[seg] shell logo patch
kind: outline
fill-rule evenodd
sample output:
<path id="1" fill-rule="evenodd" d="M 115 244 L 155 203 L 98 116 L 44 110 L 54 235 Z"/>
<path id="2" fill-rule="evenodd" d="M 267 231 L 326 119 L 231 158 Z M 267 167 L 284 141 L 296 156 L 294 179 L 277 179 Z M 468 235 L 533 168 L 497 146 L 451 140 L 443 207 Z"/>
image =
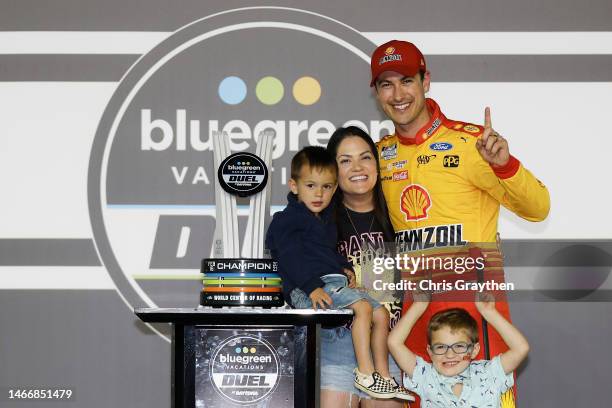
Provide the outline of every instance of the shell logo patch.
<path id="1" fill-rule="evenodd" d="M 432 202 L 428 191 L 420 185 L 416 184 L 411 184 L 405 188 L 402 192 L 400 203 L 400 208 L 406 217 L 406 221 L 415 221 L 425 219 L 428 217 L 428 210 L 432 207 Z"/>
<path id="2" fill-rule="evenodd" d="M 473 133 L 477 133 L 481 130 L 476 126 L 472 125 L 465 125 L 463 129 L 468 132 Z"/>
<path id="3" fill-rule="evenodd" d="M 388 55 L 390 55 L 394 53 L 395 52 L 395 48 L 393 47 L 389 47 L 385 50 L 385 54 Z"/>

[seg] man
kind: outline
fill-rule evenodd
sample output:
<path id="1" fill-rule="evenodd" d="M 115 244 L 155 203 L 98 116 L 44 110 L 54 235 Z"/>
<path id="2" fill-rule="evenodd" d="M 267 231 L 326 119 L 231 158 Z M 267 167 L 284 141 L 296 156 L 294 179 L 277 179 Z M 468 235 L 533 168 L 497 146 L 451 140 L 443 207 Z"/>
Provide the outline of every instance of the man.
<path id="1" fill-rule="evenodd" d="M 405 251 L 428 251 L 437 255 L 453 249 L 477 246 L 482 249 L 469 254 L 488 254 L 484 274 L 503 281 L 502 259 L 496 248 L 498 214 L 501 205 L 523 218 L 532 221 L 541 221 L 548 215 L 550 204 L 548 190 L 509 152 L 508 141 L 492 128 L 490 109 L 486 107 L 484 126 L 447 119 L 435 101 L 425 97 L 431 79 L 422 53 L 412 43 L 394 40 L 380 46 L 374 51 L 371 61 L 371 84 L 379 105 L 395 126 L 395 134 L 383 137 L 377 145 L 380 158 L 380 175 L 392 223 L 396 232 L 396 240 Z M 426 359 L 426 323 L 433 313 L 452 307 L 464 307 L 478 320 L 482 338 L 482 320 L 472 302 L 461 302 L 450 293 L 437 295 L 438 301 L 432 302 L 427 312 L 415 327 L 407 341 L 408 346 Z M 490 354 L 496 355 L 508 349 L 501 338 L 494 330 L 488 330 Z M 497 308 L 502 315 L 509 319 L 508 302 L 499 302 Z M 403 307 L 408 308 L 411 304 L 409 293 Z M 483 358 L 484 346 L 478 358 Z"/>

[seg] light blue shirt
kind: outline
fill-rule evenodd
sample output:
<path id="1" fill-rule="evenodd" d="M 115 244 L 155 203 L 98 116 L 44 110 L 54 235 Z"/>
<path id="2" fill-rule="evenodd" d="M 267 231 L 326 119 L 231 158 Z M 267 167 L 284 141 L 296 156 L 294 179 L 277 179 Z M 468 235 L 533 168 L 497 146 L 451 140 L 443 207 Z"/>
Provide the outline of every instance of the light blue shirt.
<path id="1" fill-rule="evenodd" d="M 501 408 L 501 395 L 514 385 L 513 373 L 505 374 L 501 364 L 500 355 L 490 360 L 484 360 L 472 361 L 468 367 L 459 375 L 452 377 L 447 377 L 438 373 L 432 365 L 418 356 L 412 379 L 404 373 L 404 386 L 420 396 L 422 408 L 475 408 Z M 452 391 L 452 386 L 457 383 L 463 383 L 463 390 L 458 398 Z"/>

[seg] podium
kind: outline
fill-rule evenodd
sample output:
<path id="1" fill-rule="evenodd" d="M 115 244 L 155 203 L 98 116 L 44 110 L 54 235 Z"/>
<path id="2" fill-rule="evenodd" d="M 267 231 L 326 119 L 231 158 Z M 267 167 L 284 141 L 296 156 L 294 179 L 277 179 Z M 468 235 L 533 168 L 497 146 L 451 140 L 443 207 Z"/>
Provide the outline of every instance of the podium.
<path id="1" fill-rule="evenodd" d="M 175 408 L 242 407 L 294 407 L 307 408 L 319 406 L 319 332 L 322 326 L 331 327 L 343 325 L 352 319 L 352 310 L 323 310 L 279 308 L 275 309 L 259 309 L 243 307 L 225 308 L 200 308 L 138 308 L 133 311 L 144 323 L 172 323 L 171 406 Z"/>

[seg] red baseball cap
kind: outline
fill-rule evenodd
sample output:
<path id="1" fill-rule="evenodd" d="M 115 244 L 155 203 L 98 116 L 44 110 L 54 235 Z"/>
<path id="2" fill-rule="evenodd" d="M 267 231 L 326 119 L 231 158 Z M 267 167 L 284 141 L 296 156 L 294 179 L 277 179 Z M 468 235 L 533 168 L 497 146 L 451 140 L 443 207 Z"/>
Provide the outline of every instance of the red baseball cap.
<path id="1" fill-rule="evenodd" d="M 396 40 L 393 40 L 379 46 L 372 55 L 371 62 L 371 72 L 372 74 L 370 86 L 374 86 L 377 77 L 384 71 L 394 71 L 410 77 L 414 76 L 420 71 L 426 72 L 426 64 L 422 53 L 415 45 L 409 42 Z"/>

